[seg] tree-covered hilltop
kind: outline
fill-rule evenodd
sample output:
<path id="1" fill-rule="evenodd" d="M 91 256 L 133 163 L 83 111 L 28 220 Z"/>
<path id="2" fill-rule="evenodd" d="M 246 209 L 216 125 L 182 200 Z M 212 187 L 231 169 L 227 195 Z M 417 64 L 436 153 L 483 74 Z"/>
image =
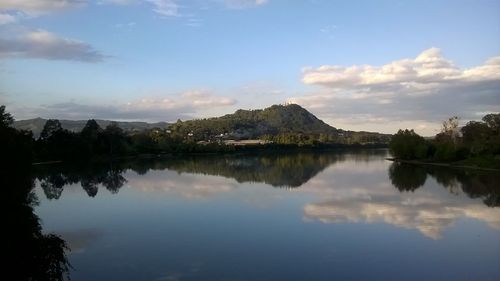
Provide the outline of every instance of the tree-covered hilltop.
<path id="1" fill-rule="evenodd" d="M 196 141 L 205 140 L 230 139 L 261 139 L 280 144 L 303 144 L 326 143 L 341 143 L 345 144 L 364 143 L 386 143 L 391 139 L 389 135 L 367 132 L 355 132 L 338 129 L 327 124 L 299 105 L 295 104 L 289 104 L 285 105 L 273 105 L 265 109 L 249 110 L 238 110 L 234 113 L 225 115 L 221 117 L 191 120 L 182 122 L 180 120 L 169 127 L 172 133 L 182 136 L 188 135 Z"/>
<path id="2" fill-rule="evenodd" d="M 470 166 L 486 167 L 500 169 L 500 114 L 488 114 L 483 117 L 481 121 L 470 121 L 464 127 L 459 127 L 459 117 L 453 117 L 443 122 L 442 131 L 432 139 L 427 140 L 417 134 L 412 130 L 400 130 L 393 137 L 389 145 L 390 150 L 394 157 L 401 160 L 416 160 L 428 162 L 444 162 Z"/>
<path id="3" fill-rule="evenodd" d="M 274 105 L 265 109 L 249 110 L 237 110 L 235 113 L 213 118 L 191 120 L 183 122 L 178 122 L 169 127 L 174 131 L 184 134 L 190 133 L 201 138 L 206 138 L 223 134 L 229 134 L 233 137 L 240 138 L 258 138 L 265 135 L 276 135 L 282 133 L 323 134 L 336 134 L 339 130 L 328 125 L 300 106 L 295 104 L 287 105 Z"/>

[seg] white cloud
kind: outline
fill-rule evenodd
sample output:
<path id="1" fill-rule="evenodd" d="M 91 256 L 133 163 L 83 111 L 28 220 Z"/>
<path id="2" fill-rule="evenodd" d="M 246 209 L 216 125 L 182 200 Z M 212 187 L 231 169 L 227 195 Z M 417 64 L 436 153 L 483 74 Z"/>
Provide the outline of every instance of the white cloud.
<path id="1" fill-rule="evenodd" d="M 0 10 L 13 10 L 20 11 L 29 15 L 37 15 L 53 11 L 61 10 L 78 7 L 85 5 L 88 2 L 85 0 L 2 0 L 0 3 Z"/>
<path id="2" fill-rule="evenodd" d="M 187 26 L 194 27 L 198 27 L 202 26 L 203 22 L 203 20 L 199 18 L 194 17 L 190 17 L 192 18 L 189 18 L 186 24 Z"/>
<path id="3" fill-rule="evenodd" d="M 269 1 L 265 0 L 222 0 L 225 6 L 231 9 L 240 9 L 258 6 L 260 6 L 265 4 Z"/>
<path id="4" fill-rule="evenodd" d="M 14 16 L 10 14 L 6 13 L 0 13 L 0 25 L 8 24 L 13 23 L 15 23 L 17 20 L 18 19 Z"/>
<path id="5" fill-rule="evenodd" d="M 172 17 L 179 16 L 179 5 L 178 5 L 176 0 L 146 0 L 146 1 L 151 3 L 154 7 L 153 11 L 161 15 L 162 16 L 168 17 Z"/>
<path id="6" fill-rule="evenodd" d="M 304 208 L 304 212 L 307 218 L 317 219 L 325 223 L 329 223 L 352 222 L 356 223 L 363 222 L 369 223 L 382 222 L 409 229 L 417 229 L 424 235 L 433 239 L 439 239 L 445 229 L 449 227 L 458 219 L 462 217 L 467 217 L 476 219 L 487 222 L 493 228 L 500 229 L 500 212 L 496 209 L 489 209 L 483 206 L 473 204 L 464 206 L 460 205 L 443 205 L 442 202 L 429 200 L 418 200 L 381 203 L 374 202 L 368 199 L 360 198 L 346 201 L 338 200 L 314 204 L 307 204 Z"/>
<path id="7" fill-rule="evenodd" d="M 44 30 L 37 30 L 23 34 L 16 38 L 0 38 L 0 57 L 14 57 L 35 58 L 39 58 L 51 60 L 69 60 L 87 62 L 99 62 L 104 60 L 105 56 L 88 44 L 74 39 L 63 38 Z"/>
<path id="8" fill-rule="evenodd" d="M 181 93 L 180 95 L 170 96 L 166 98 L 157 98 L 143 99 L 137 102 L 128 103 L 132 108 L 151 109 L 162 109 L 183 108 L 202 109 L 208 107 L 216 107 L 233 105 L 237 102 L 234 99 L 226 97 L 213 95 L 213 94 L 206 90 L 192 90 Z"/>
<path id="9" fill-rule="evenodd" d="M 436 179 L 425 171 L 424 186 L 410 192 L 397 192 L 394 186 L 388 183 L 384 171 L 388 171 L 388 163 L 371 161 L 360 169 L 361 163 L 347 157 L 346 161 L 339 161 L 295 191 L 313 195 L 320 201 L 306 204 L 303 208 L 304 218 L 309 221 L 317 220 L 323 223 L 385 223 L 401 228 L 417 230 L 425 236 L 432 239 L 437 239 L 441 238 L 446 229 L 462 218 L 471 218 L 484 222 L 491 228 L 500 230 L 500 209 L 488 207 L 481 201 L 484 197 L 473 198 L 469 195 L 465 194 L 463 184 L 459 182 L 455 183 L 456 187 L 452 192 L 437 183 Z"/>
<path id="10" fill-rule="evenodd" d="M 126 23 L 120 23 L 113 25 L 115 28 L 132 28 L 136 26 L 138 24 L 135 22 L 128 22 Z"/>
<path id="11" fill-rule="evenodd" d="M 172 95 L 159 95 L 152 97 L 135 100 L 123 104 L 103 105 L 91 105 L 72 102 L 45 105 L 35 108 L 19 107 L 13 109 L 16 119 L 24 119 L 40 117 L 76 120 L 81 119 L 85 120 L 90 118 L 135 121 L 174 121 L 179 118 L 184 119 L 191 119 L 199 112 L 204 112 L 216 108 L 230 106 L 235 104 L 236 100 L 227 97 L 215 95 L 205 90 L 194 90 Z"/>
<path id="12" fill-rule="evenodd" d="M 369 115 L 378 120 L 382 119 L 388 122 L 395 121 L 406 121 L 435 123 L 437 126 L 430 126 L 420 132 L 429 135 L 434 134 L 441 121 L 450 116 L 461 115 L 465 121 L 474 117 L 473 113 L 479 111 L 500 111 L 500 96 L 498 92 L 500 85 L 500 57 L 495 57 L 488 60 L 482 65 L 470 68 L 460 68 L 450 60 L 445 58 L 439 49 L 433 48 L 424 51 L 415 58 L 397 60 L 381 66 L 363 65 L 342 66 L 338 65 L 324 65 L 316 68 L 304 67 L 302 80 L 304 84 L 319 86 L 320 89 L 309 94 L 290 98 L 289 102 L 301 104 L 311 109 L 329 122 L 333 122 L 359 115 Z M 376 123 L 364 122 L 361 118 L 359 126 L 351 129 L 378 130 Z M 394 133 L 398 128 L 394 127 L 385 132 Z M 346 124 L 338 124 L 331 123 L 339 128 Z"/>
<path id="13" fill-rule="evenodd" d="M 224 193 L 232 192 L 236 188 L 237 184 L 235 181 L 221 177 L 204 175 L 202 176 L 186 173 L 181 174 L 175 171 L 165 169 L 167 170 L 155 171 L 150 170 L 147 177 L 138 177 L 131 175 L 127 176 L 127 182 L 132 188 L 136 188 L 146 192 L 156 192 L 167 193 L 173 195 L 178 195 L 190 199 L 206 199 L 210 197 L 214 197 Z"/>
<path id="14" fill-rule="evenodd" d="M 42 14 L 84 6 L 90 2 L 87 0 L 2 0 L 0 3 L 0 11 L 17 11 L 29 16 L 37 16 Z M 153 11 L 161 15 L 161 16 L 170 17 L 179 16 L 179 6 L 177 0 L 102 0 L 96 2 L 99 4 L 124 5 L 128 5 L 142 3 L 147 3 L 153 6 Z"/>
<path id="15" fill-rule="evenodd" d="M 101 2 L 102 4 L 123 5 L 129 5 L 143 3 L 153 6 L 152 11 L 164 17 L 175 17 L 180 16 L 179 10 L 180 6 L 178 3 L 178 0 L 102 0 Z"/>
<path id="16" fill-rule="evenodd" d="M 392 62 L 382 66 L 363 65 L 359 66 L 336 66 L 324 65 L 315 69 L 308 69 L 304 70 L 303 83 L 313 85 L 320 85 L 334 89 L 341 89 L 357 87 L 384 86 L 397 86 L 403 88 L 412 88 L 424 85 L 436 83 L 441 84 L 449 82 L 487 80 L 496 80 L 500 79 L 500 57 L 490 59 L 485 65 L 469 69 L 460 69 L 451 62 L 443 57 L 440 50 L 436 48 L 431 48 L 423 52 L 414 59 L 404 59 Z M 432 85 L 435 87 L 440 85 Z"/>
<path id="17" fill-rule="evenodd" d="M 87 0 L 0 0 L 0 25 L 15 22 L 24 17 L 33 17 L 57 11 L 86 6 L 91 1 Z M 123 5 L 133 5 L 144 4 L 152 7 L 152 11 L 163 17 L 174 17 L 189 16 L 180 13 L 181 6 L 178 0 L 97 0 L 96 4 Z M 221 3 L 231 9 L 241 9 L 251 7 L 260 6 L 267 3 L 267 0 L 213 0 Z M 188 21 L 187 25 L 193 27 L 199 27 L 202 23 L 197 19 Z M 14 15 L 10 14 L 4 12 L 11 12 L 13 11 L 18 12 Z"/>
<path id="18" fill-rule="evenodd" d="M 140 1 L 138 0 L 102 0 L 98 3 L 103 4 L 110 4 L 123 5 L 127 5 L 137 3 Z"/>

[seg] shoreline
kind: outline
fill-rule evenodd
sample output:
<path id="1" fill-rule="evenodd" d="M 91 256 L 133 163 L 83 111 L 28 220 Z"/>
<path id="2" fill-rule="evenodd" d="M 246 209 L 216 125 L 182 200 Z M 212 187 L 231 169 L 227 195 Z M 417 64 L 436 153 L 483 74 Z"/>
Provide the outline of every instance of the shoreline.
<path id="1" fill-rule="evenodd" d="M 102 156 L 86 159 L 82 159 L 75 161 L 68 161 L 71 163 L 90 162 L 117 161 L 131 159 L 150 159 L 181 156 L 223 155 L 247 154 L 258 153 L 285 153 L 308 152 L 322 152 L 333 151 L 364 150 L 362 149 L 372 150 L 387 149 L 387 147 L 378 145 L 355 145 L 333 146 L 314 147 L 310 146 L 304 146 L 284 145 L 276 149 L 276 146 L 272 147 L 266 146 L 251 145 L 253 146 L 239 146 L 236 150 L 218 151 L 182 151 L 158 153 L 144 153 L 131 155 L 113 156 Z M 69 163 L 67 160 L 50 160 L 48 161 L 38 161 L 30 164 L 33 166 Z"/>
<path id="2" fill-rule="evenodd" d="M 469 169 L 473 169 L 477 170 L 488 171 L 492 172 L 493 171 L 500 171 L 500 169 L 482 167 L 466 165 L 455 164 L 452 162 L 448 163 L 438 162 L 430 162 L 415 160 L 407 160 L 392 158 L 384 158 L 389 161 L 403 163 L 407 164 L 426 165 L 427 165 L 452 168 Z"/>

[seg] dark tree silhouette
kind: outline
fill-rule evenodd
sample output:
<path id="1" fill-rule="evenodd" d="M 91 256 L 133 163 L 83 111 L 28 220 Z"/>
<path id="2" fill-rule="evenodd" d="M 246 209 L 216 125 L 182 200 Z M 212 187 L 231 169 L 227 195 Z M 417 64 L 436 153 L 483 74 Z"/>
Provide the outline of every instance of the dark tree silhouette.
<path id="1" fill-rule="evenodd" d="M 126 181 L 126 179 L 121 175 L 123 171 L 116 169 L 110 169 L 105 176 L 102 181 L 103 186 L 105 186 L 111 193 L 116 194 Z"/>
<path id="2" fill-rule="evenodd" d="M 94 119 L 89 119 L 81 132 L 82 137 L 90 139 L 97 139 L 98 135 L 103 131 L 102 129 Z"/>
<path id="3" fill-rule="evenodd" d="M 428 149 L 425 139 L 417 134 L 412 130 L 405 129 L 407 130 L 399 130 L 392 138 L 389 144 L 389 148 L 394 157 L 401 159 L 417 159 L 426 158 Z"/>
<path id="4" fill-rule="evenodd" d="M 10 113 L 6 112 L 6 107 L 3 105 L 1 105 L 0 108 L 0 126 L 3 127 L 7 127 L 11 125 L 14 121 L 14 119 Z"/>
<path id="5" fill-rule="evenodd" d="M 53 173 L 55 174 L 50 174 L 48 177 L 41 180 L 41 186 L 47 198 L 51 200 L 54 199 L 59 199 L 62 193 L 63 189 L 64 186 L 68 183 L 65 178 L 61 173 Z"/>
<path id="6" fill-rule="evenodd" d="M 89 197 L 94 197 L 97 195 L 98 191 L 98 182 L 91 180 L 82 179 L 81 184 L 82 187 L 86 192 Z"/>
<path id="7" fill-rule="evenodd" d="M 55 134 L 63 130 L 62 126 L 59 120 L 55 119 L 50 119 L 48 120 L 47 120 L 42 131 L 40 135 L 40 139 L 43 140 L 47 140 L 53 136 Z"/>
<path id="8" fill-rule="evenodd" d="M 496 113 L 498 114 L 489 114 L 485 115 L 482 119 L 487 125 L 489 128 L 493 130 L 494 134 L 499 134 L 500 132 L 500 113 Z"/>
<path id="9" fill-rule="evenodd" d="M 453 194 L 457 194 L 461 190 L 471 198 L 481 198 L 486 206 L 493 207 L 500 207 L 500 185 L 498 185 L 498 175 L 493 172 L 475 170 L 461 169 L 457 169 L 445 167 L 399 163 L 395 162 L 389 168 L 389 176 L 393 185 L 400 191 L 413 191 L 424 185 L 428 175 L 435 179 L 439 184 Z"/>
<path id="10" fill-rule="evenodd" d="M 102 136 L 106 151 L 112 156 L 115 155 L 119 155 L 125 153 L 126 149 L 126 145 L 127 139 L 123 131 L 116 122 L 113 122 L 107 126 L 103 132 Z"/>
<path id="11" fill-rule="evenodd" d="M 31 173 L 31 147 L 32 141 L 31 134 L 16 131 L 8 126 L 13 120 L 9 113 L 5 113 L 5 106 L 0 106 L 0 137 L 2 141 L 1 150 L 2 154 L 2 166 L 0 170 L 0 185 L 2 189 L 2 207 L 9 212 L 2 224 L 2 231 L 4 244 L 2 248 L 3 264 L 2 277 L 14 280 L 56 280 L 67 280 L 70 266 L 65 253 L 68 249 L 65 241 L 55 234 L 43 234 L 39 219 L 34 213 L 33 207 L 38 203 L 35 193 L 32 191 L 34 183 Z"/>

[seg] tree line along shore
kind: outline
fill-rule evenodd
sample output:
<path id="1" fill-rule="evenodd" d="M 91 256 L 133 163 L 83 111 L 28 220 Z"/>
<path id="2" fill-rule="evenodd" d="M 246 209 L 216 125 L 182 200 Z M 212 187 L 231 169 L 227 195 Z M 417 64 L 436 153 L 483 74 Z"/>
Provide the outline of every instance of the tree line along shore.
<path id="1" fill-rule="evenodd" d="M 1 136 L 12 146 L 4 152 L 12 155 L 12 158 L 21 157 L 23 153 L 35 163 L 49 163 L 53 161 L 75 161 L 102 160 L 150 155 L 208 153 L 228 153 L 252 151 L 276 151 L 304 149 L 322 149 L 386 147 L 391 135 L 366 132 L 355 132 L 339 130 L 326 124 L 298 105 L 276 105 L 263 110 L 240 110 L 232 114 L 216 118 L 181 121 L 172 124 L 168 127 L 131 131 L 124 130 L 115 121 L 102 128 L 95 119 L 88 120 L 81 130 L 76 132 L 64 129 L 60 121 L 56 119 L 47 119 L 37 138 L 29 130 L 17 130 L 11 127 L 15 119 L 5 110 L 5 106 L 0 107 L 3 127 Z"/>
<path id="2" fill-rule="evenodd" d="M 461 128 L 459 125 L 459 117 L 453 117 L 443 122 L 441 132 L 437 134 L 434 138 L 427 139 L 419 135 L 412 130 L 399 130 L 392 138 L 389 144 L 390 151 L 396 161 L 411 163 L 423 163 L 437 165 L 449 165 L 457 167 L 491 169 L 500 170 L 500 114 L 486 114 L 481 121 L 471 121 Z"/>
<path id="3" fill-rule="evenodd" d="M 36 163 L 42 163 L 54 161 L 76 161 L 101 160 L 149 155 L 207 153 L 228 153 L 252 151 L 276 151 L 306 149 L 374 148 L 389 147 L 394 160 L 418 163 L 446 163 L 458 166 L 500 169 L 500 114 L 487 114 L 479 121 L 471 121 L 459 128 L 459 117 L 453 117 L 443 122 L 442 131 L 432 138 L 425 138 L 408 129 L 400 130 L 394 135 L 345 131 L 329 126 L 298 105 L 279 105 L 262 110 L 248 111 L 238 111 L 234 114 L 215 118 L 185 121 L 179 121 L 166 128 L 154 128 L 132 132 L 124 130 L 113 121 L 103 128 L 93 119 L 87 121 L 84 127 L 78 133 L 63 128 L 60 121 L 56 119 L 50 119 L 45 122 L 38 139 L 29 131 L 12 129 L 13 117 L 5 110 L 5 106 L 0 106 L 1 136 L 4 141 L 4 159 L 19 159 L 25 157 Z M 219 133 L 232 129 L 232 134 Z M 306 130 L 309 123 L 313 129 Z M 257 123 L 261 118 L 264 125 Z M 289 125 L 282 129 L 284 123 Z"/>

